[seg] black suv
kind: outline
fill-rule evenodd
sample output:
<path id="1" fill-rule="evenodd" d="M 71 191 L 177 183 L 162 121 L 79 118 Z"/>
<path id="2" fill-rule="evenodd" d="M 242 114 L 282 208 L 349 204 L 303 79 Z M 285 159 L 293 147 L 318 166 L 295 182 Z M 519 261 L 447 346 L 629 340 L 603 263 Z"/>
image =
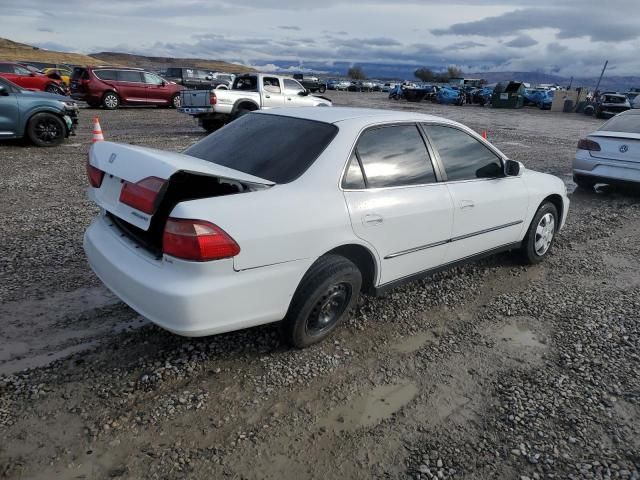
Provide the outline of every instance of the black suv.
<path id="1" fill-rule="evenodd" d="M 211 73 L 205 70 L 188 67 L 172 67 L 167 69 L 164 77 L 169 80 L 184 86 L 189 89 L 212 88 L 212 77 Z"/>

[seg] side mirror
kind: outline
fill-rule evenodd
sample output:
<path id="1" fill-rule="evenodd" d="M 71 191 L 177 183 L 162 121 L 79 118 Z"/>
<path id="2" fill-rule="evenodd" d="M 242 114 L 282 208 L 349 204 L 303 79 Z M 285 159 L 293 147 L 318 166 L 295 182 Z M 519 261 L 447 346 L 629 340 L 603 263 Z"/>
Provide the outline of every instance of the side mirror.
<path id="1" fill-rule="evenodd" d="M 521 166 L 520 162 L 519 162 L 512 160 L 507 159 L 505 162 L 504 171 L 505 175 L 508 176 L 519 176 L 520 174 Z"/>
<path id="2" fill-rule="evenodd" d="M 166 86 L 166 83 L 163 79 L 161 83 L 161 84 L 163 87 Z"/>
<path id="3" fill-rule="evenodd" d="M 4 85 L 0 85 L 0 96 L 4 96 L 8 95 L 8 93 L 7 89 Z"/>
<path id="4" fill-rule="evenodd" d="M 302 90 L 298 92 L 298 95 L 301 96 L 305 96 L 309 95 L 309 91 L 305 90 Z"/>

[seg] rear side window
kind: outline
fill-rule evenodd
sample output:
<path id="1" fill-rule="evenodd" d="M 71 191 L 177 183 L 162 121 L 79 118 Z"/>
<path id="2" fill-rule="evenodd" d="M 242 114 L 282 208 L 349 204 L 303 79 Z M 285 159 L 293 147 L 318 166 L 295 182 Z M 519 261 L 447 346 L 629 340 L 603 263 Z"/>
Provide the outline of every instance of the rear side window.
<path id="1" fill-rule="evenodd" d="M 263 77 L 263 86 L 265 91 L 272 93 L 281 93 L 281 91 L 279 82 L 278 78 L 272 77 Z"/>
<path id="2" fill-rule="evenodd" d="M 113 81 L 117 80 L 117 72 L 114 70 L 95 70 L 94 72 L 95 76 L 101 80 L 104 80 Z"/>
<path id="3" fill-rule="evenodd" d="M 0 64 L 0 73 L 14 73 L 13 68 L 13 66 L 9 64 Z"/>
<path id="4" fill-rule="evenodd" d="M 339 129 L 334 125 L 327 123 L 270 114 L 251 113 L 243 116 L 208 136 L 188 149 L 184 153 L 198 158 L 280 184 L 288 183 L 296 179 L 306 171 L 333 139 Z"/>
<path id="5" fill-rule="evenodd" d="M 374 188 L 419 185 L 436 182 L 434 171 L 423 139 L 415 125 L 398 125 L 367 130 L 361 136 L 355 149 L 364 169 L 367 187 Z"/>
<path id="6" fill-rule="evenodd" d="M 447 175 L 448 181 L 471 180 L 481 178 L 493 178 L 502 176 L 502 162 L 498 156 L 467 133 L 452 127 L 429 125 L 424 125 L 429 138 L 438 153 Z"/>
<path id="7" fill-rule="evenodd" d="M 352 154 L 343 179 L 342 186 L 345 189 L 362 189 L 366 188 L 366 185 L 361 167 L 354 150 Z"/>
<path id="8" fill-rule="evenodd" d="M 140 83 L 143 82 L 142 72 L 134 71 L 121 70 L 117 72 L 117 77 L 118 81 L 127 82 L 136 82 Z"/>

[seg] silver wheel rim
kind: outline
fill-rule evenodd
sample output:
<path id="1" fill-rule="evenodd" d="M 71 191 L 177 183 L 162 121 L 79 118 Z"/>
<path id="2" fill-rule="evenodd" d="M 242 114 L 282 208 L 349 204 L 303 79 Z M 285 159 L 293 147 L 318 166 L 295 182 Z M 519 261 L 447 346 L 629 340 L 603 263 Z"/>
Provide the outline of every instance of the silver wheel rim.
<path id="1" fill-rule="evenodd" d="M 555 221 L 554 216 L 550 213 L 543 215 L 536 228 L 534 246 L 535 251 L 538 256 L 543 256 L 549 249 L 555 233 Z"/>
<path id="2" fill-rule="evenodd" d="M 117 98 L 113 95 L 107 95 L 104 100 L 105 104 L 108 108 L 114 108 L 117 106 L 118 102 Z"/>
<path id="3" fill-rule="evenodd" d="M 173 105 L 175 108 L 179 108 L 181 104 L 181 101 L 180 96 L 175 96 L 173 100 Z"/>

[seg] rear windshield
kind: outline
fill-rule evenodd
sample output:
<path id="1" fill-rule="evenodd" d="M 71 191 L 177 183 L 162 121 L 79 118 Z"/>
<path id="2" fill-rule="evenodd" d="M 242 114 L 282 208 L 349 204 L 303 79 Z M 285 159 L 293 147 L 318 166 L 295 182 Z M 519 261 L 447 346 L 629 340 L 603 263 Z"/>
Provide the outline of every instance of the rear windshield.
<path id="1" fill-rule="evenodd" d="M 336 135 L 338 128 L 334 125 L 326 123 L 277 115 L 253 113 L 245 115 L 205 138 L 188 149 L 184 153 L 198 158 L 280 184 L 288 183 L 298 178 L 308 169 Z"/>
<path id="2" fill-rule="evenodd" d="M 640 114 L 630 114 L 628 115 L 621 115 L 614 117 L 604 124 L 599 130 L 601 131 L 620 132 L 640 134 Z"/>
<path id="3" fill-rule="evenodd" d="M 620 103 L 625 103 L 627 100 L 627 98 L 623 96 L 605 96 L 603 102 L 606 103 L 613 103 L 611 104 Z"/>

